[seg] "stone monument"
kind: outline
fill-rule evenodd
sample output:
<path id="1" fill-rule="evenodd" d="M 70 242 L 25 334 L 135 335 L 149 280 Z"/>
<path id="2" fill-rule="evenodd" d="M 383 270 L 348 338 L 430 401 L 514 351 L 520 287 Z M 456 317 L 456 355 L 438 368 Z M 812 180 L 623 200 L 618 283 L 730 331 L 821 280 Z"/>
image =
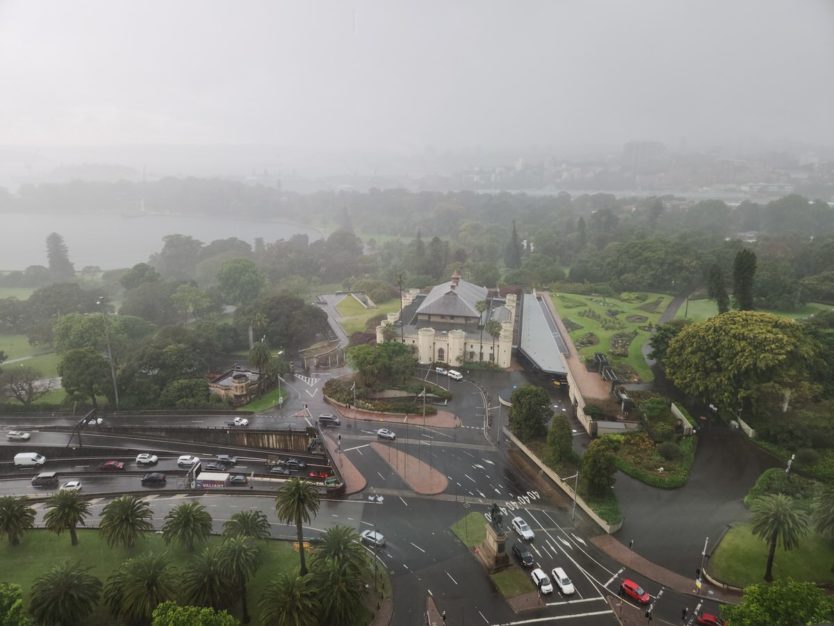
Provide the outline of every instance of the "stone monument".
<path id="1" fill-rule="evenodd" d="M 503 517 L 497 504 L 493 504 L 488 520 L 485 525 L 486 535 L 483 543 L 478 546 L 477 551 L 478 557 L 490 573 L 493 573 L 509 566 L 509 556 L 506 550 L 506 545 L 507 533 L 502 524 Z"/>

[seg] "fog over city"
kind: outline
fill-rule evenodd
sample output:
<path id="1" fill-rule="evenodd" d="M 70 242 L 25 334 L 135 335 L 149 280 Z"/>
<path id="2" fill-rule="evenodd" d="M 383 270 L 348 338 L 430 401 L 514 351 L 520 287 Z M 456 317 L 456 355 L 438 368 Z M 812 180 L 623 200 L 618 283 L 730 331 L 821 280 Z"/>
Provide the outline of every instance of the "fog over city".
<path id="1" fill-rule="evenodd" d="M 834 145 L 834 5 L 826 0 L 707 2 L 656 1 L 404 2 L 243 2 L 44 2 L 6 0 L 0 4 L 0 81 L 5 95 L 0 102 L 0 145 L 7 147 L 268 145 L 286 149 L 284 155 L 385 153 L 407 155 L 431 151 L 492 152 L 543 149 L 563 154 L 619 145 L 627 141 L 659 141 L 676 148 L 769 146 L 790 143 Z M 82 160 L 115 153 L 78 151 Z"/>

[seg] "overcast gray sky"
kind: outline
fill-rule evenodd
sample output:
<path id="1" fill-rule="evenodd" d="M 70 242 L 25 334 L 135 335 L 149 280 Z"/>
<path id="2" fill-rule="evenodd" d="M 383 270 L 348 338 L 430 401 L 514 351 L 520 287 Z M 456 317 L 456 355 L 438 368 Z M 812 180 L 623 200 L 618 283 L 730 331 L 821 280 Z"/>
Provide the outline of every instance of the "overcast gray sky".
<path id="1" fill-rule="evenodd" d="M 786 139 L 834 145 L 834 2 L 827 0 L 671 0 L 425 1 L 354 1 L 78 0 L 74 1 L 0 0 L 0 145 L 265 143 L 312 149 L 422 151 L 428 146 L 444 149 L 611 144 L 633 139 L 686 140 L 691 145 L 707 142 Z"/>

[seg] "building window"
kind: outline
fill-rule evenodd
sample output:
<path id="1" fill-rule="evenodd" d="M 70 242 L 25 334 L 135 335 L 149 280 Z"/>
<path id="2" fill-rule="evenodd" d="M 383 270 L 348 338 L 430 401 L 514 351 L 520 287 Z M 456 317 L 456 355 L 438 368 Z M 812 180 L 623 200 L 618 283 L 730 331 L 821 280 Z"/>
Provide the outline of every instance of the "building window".
<path id="1" fill-rule="evenodd" d="M 494 362 L 494 354 L 490 353 L 489 358 L 489 360 L 490 362 Z"/>
<path id="2" fill-rule="evenodd" d="M 470 351 L 469 354 L 469 360 L 472 361 L 474 360 L 475 356 L 475 355 L 474 351 Z"/>
<path id="3" fill-rule="evenodd" d="M 442 348 L 438 348 L 437 353 L 437 360 L 440 362 L 445 362 L 445 350 Z"/>

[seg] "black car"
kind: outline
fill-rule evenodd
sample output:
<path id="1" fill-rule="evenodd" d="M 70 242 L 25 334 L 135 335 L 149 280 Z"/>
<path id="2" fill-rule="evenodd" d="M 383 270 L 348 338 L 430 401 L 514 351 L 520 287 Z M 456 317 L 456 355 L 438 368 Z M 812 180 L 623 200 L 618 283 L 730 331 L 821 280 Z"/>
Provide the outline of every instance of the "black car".
<path id="1" fill-rule="evenodd" d="M 236 474 L 231 476 L 230 477 L 229 482 L 230 486 L 244 486 L 248 484 L 248 480 L 246 476 L 241 474 Z"/>
<path id="2" fill-rule="evenodd" d="M 216 462 L 224 465 L 233 466 L 237 464 L 237 457 L 226 454 L 217 454 L 216 457 Z"/>
<path id="3" fill-rule="evenodd" d="M 301 470 L 306 468 L 307 466 L 306 462 L 300 460 L 295 458 L 289 458 L 284 462 L 284 466 L 290 469 Z"/>
<path id="4" fill-rule="evenodd" d="M 144 485 L 164 485 L 166 482 L 166 475 L 162 473 L 155 472 L 145 474 L 142 478 L 140 482 Z"/>
<path id="5" fill-rule="evenodd" d="M 532 567 L 534 563 L 533 556 L 524 544 L 514 543 L 511 549 L 512 553 L 519 562 L 525 567 Z"/>
<path id="6" fill-rule="evenodd" d="M 290 475 L 291 472 L 289 468 L 277 465 L 270 467 L 269 472 L 272 474 L 286 475 Z"/>
<path id="7" fill-rule="evenodd" d="M 205 471 L 223 471 L 227 468 L 222 463 L 216 462 L 209 462 L 203 464 L 202 469 Z"/>

